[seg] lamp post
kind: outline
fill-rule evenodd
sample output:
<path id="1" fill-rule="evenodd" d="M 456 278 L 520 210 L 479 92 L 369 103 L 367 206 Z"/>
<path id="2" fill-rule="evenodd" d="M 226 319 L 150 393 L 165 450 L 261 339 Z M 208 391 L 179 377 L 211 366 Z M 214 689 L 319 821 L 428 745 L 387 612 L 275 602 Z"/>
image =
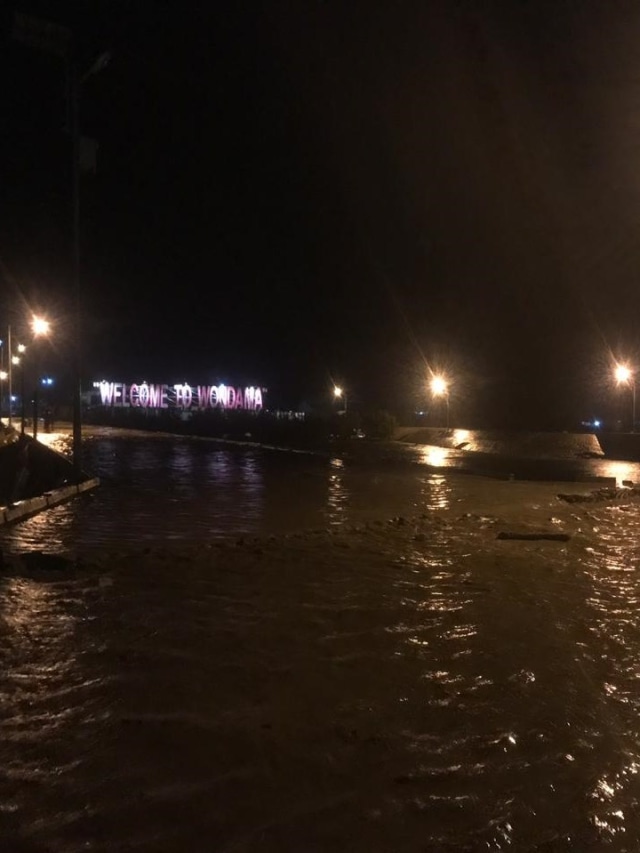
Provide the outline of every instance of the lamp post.
<path id="1" fill-rule="evenodd" d="M 82 359 L 82 310 L 80 264 L 80 167 L 81 141 L 79 121 L 81 93 L 83 85 L 87 79 L 103 70 L 111 60 L 111 54 L 103 51 L 85 73 L 81 74 L 76 64 L 71 62 L 68 66 L 69 70 L 71 107 L 73 160 L 72 168 L 73 172 L 73 266 L 75 310 L 74 315 L 74 378 L 72 446 L 73 463 L 75 476 L 79 480 L 82 474 L 82 375 L 81 371 Z"/>
<path id="2" fill-rule="evenodd" d="M 0 338 L 0 381 L 6 381 L 8 378 L 8 372 L 4 370 L 4 363 L 5 341 Z M 0 424 L 2 420 L 4 395 L 2 386 L 0 386 Z"/>
<path id="3" fill-rule="evenodd" d="M 7 332 L 7 357 L 8 379 L 8 392 L 9 396 L 8 403 L 8 425 L 12 427 L 12 410 L 13 398 L 12 400 L 13 391 L 12 376 L 13 378 L 12 361 L 12 349 L 11 326 L 9 324 Z"/>
<path id="4" fill-rule="evenodd" d="M 434 398 L 444 397 L 446 402 L 446 427 L 449 428 L 450 414 L 449 391 L 449 384 L 445 377 L 438 375 L 434 375 L 430 382 L 430 386 L 431 392 Z"/>
<path id="5" fill-rule="evenodd" d="M 630 385 L 632 392 L 632 414 L 631 433 L 635 432 L 636 410 L 636 389 L 635 372 L 628 365 L 622 364 L 617 364 L 614 371 L 614 376 L 618 385 L 624 384 L 626 385 Z"/>
<path id="6" fill-rule="evenodd" d="M 342 387 L 338 386 L 334 386 L 333 393 L 336 400 L 342 399 L 344 404 L 344 408 L 343 410 L 346 415 L 347 411 L 347 398 L 346 391 Z"/>
<path id="7" fill-rule="evenodd" d="M 34 347 L 34 360 L 33 358 L 35 377 L 35 386 L 33 400 L 33 437 L 36 441 L 38 433 L 38 404 L 40 379 L 39 375 L 40 369 L 39 346 Z M 50 330 L 50 323 L 45 318 L 34 315 L 31 322 L 34 339 L 47 336 Z"/>
<path id="8" fill-rule="evenodd" d="M 0 369 L 0 423 L 1 425 L 2 402 L 4 398 L 4 382 L 6 382 L 9 376 L 9 373 L 3 369 Z M 9 403 L 10 406 L 10 400 Z"/>
<path id="9" fill-rule="evenodd" d="M 7 420 L 8 426 L 12 426 L 12 358 L 11 335 L 11 325 L 7 326 L 7 336 L 6 340 L 0 340 L 0 374 L 3 374 L 3 381 L 8 381 L 8 405 Z M 3 398 L 4 396 L 0 388 L 0 421 L 2 416 Z M 5 368 L 5 350 L 6 352 L 6 371 Z"/>
<path id="10" fill-rule="evenodd" d="M 81 382 L 82 348 L 81 335 L 82 331 L 80 269 L 80 175 L 81 141 L 79 122 L 80 102 L 82 87 L 87 78 L 103 70 L 112 56 L 107 52 L 102 52 L 83 75 L 74 56 L 74 39 L 71 29 L 31 15 L 15 12 L 13 25 L 13 38 L 33 48 L 56 56 L 64 61 L 67 74 L 72 152 L 73 289 L 74 295 L 73 400 L 73 464 L 76 478 L 80 479 L 82 472 L 81 447 Z"/>
<path id="11" fill-rule="evenodd" d="M 20 373 L 21 381 L 21 435 L 24 435 L 25 431 L 25 397 L 24 366 L 22 363 L 21 355 L 11 355 L 11 362 L 12 368 L 19 366 L 21 367 Z M 22 355 L 25 352 L 26 348 L 23 344 L 19 344 L 17 348 Z"/>

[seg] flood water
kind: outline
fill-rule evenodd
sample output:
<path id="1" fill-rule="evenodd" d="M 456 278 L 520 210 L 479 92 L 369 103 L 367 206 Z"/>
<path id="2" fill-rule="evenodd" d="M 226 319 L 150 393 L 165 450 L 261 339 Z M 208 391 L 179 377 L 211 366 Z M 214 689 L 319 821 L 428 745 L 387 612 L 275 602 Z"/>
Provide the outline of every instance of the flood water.
<path id="1" fill-rule="evenodd" d="M 261 535 L 353 523 L 362 519 L 442 507 L 444 482 L 451 504 L 474 488 L 474 479 L 447 476 L 453 473 L 473 473 L 500 479 L 575 481 L 592 479 L 595 489 L 598 478 L 640 482 L 640 463 L 605 460 L 558 460 L 504 459 L 431 446 L 419 447 L 397 445 L 371 454 L 357 441 L 350 451 L 334 456 L 227 445 L 212 441 L 96 428 L 96 436 L 85 442 L 84 463 L 87 470 L 101 479 L 101 487 L 84 499 L 67 503 L 0 533 L 0 544 L 9 551 L 42 549 L 51 552 L 77 552 L 88 548 L 139 543 L 158 545 L 174 542 L 194 543 L 240 535 Z M 70 453 L 70 436 L 62 435 L 50 444 L 60 452 Z"/>
<path id="2" fill-rule="evenodd" d="M 87 443 L 90 469 L 104 479 L 95 493 L 3 532 L 3 549 L 69 551 L 100 555 L 75 572 L 6 571 L 0 583 L 0 849 L 18 853 L 267 851 L 445 853 L 456 851 L 640 851 L 640 510 L 636 504 L 558 507 L 544 517 L 545 524 L 571 533 L 569 542 L 497 542 L 494 518 L 450 512 L 480 485 L 479 481 L 396 460 L 377 464 L 238 448 L 180 439 L 103 437 Z M 527 487 L 516 483 L 510 500 L 526 502 Z"/>
<path id="3" fill-rule="evenodd" d="M 419 505 L 434 506 L 442 502 L 442 475 L 425 465 L 410 466 L 421 458 L 415 451 L 360 464 L 346 457 L 228 445 L 206 440 L 135 433 L 114 435 L 107 431 L 86 443 L 84 462 L 86 469 L 101 479 L 101 487 L 84 498 L 60 506 L 0 533 L 0 542 L 9 552 L 40 549 L 50 552 L 77 552 L 96 547 L 140 544 L 197 543 L 243 535 L 255 536 L 352 523 L 360 519 L 412 511 Z M 70 438 L 66 435 L 51 445 L 56 449 L 67 452 Z"/>

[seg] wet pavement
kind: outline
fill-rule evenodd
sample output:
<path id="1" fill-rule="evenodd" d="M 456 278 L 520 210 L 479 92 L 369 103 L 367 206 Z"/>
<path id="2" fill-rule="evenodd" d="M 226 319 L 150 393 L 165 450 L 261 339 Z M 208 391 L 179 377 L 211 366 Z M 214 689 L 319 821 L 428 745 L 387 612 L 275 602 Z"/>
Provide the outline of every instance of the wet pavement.
<path id="1" fill-rule="evenodd" d="M 37 571 L 16 561 L 0 580 L 0 837 L 9 851 L 60 853 L 75 851 L 424 851 L 634 851 L 640 849 L 640 629 L 638 625 L 640 507 L 633 499 L 570 505 L 557 499 L 557 491 L 588 491 L 589 485 L 558 486 L 471 478 L 420 467 L 223 448 L 182 440 L 101 438 L 86 446 L 105 485 L 92 496 L 18 525 L 1 542 L 7 553 L 38 547 L 82 556 L 73 570 Z M 568 542 L 498 540 L 501 530 L 563 531 Z"/>

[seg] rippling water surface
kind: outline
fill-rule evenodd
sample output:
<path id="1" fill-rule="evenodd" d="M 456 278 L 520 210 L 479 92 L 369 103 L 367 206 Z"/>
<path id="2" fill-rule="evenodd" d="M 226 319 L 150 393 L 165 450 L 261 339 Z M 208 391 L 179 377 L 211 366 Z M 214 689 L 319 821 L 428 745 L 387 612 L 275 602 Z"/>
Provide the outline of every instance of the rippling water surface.
<path id="1" fill-rule="evenodd" d="M 424 468 L 410 478 L 394 464 L 354 465 L 341 458 L 326 458 L 310 454 L 227 446 L 204 440 L 138 434 L 111 437 L 107 434 L 87 443 L 85 462 L 87 469 L 101 478 L 101 487 L 86 499 L 65 504 L 0 534 L 7 548 L 16 550 L 44 548 L 49 551 L 75 551 L 97 546 L 140 542 L 150 544 L 208 541 L 234 535 L 276 533 L 317 526 L 334 527 L 374 513 L 410 511 L 432 499 L 441 503 L 440 475 Z M 65 436 L 58 445 L 64 450 L 68 440 Z"/>
<path id="2" fill-rule="evenodd" d="M 449 513 L 467 486 L 444 472 L 350 465 L 348 461 L 222 449 L 181 440 L 115 441 L 97 441 L 90 452 L 105 483 L 94 495 L 14 528 L 4 546 L 70 548 L 76 539 L 87 554 L 101 554 L 74 572 L 8 571 L 0 582 L 0 837 L 10 851 L 370 851 L 636 851 L 640 849 L 640 655 L 639 600 L 640 514 L 636 505 L 565 507 L 544 521 L 573 534 L 569 542 L 496 542 L 500 523 L 490 516 Z M 295 535 L 255 540 L 249 535 L 288 530 Z"/>

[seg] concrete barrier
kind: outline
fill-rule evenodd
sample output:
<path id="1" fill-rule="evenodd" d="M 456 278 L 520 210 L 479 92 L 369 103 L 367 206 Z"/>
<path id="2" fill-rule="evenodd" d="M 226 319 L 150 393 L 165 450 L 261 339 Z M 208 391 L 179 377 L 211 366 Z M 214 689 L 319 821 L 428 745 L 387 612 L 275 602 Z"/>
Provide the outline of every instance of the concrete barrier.
<path id="1" fill-rule="evenodd" d="M 69 500 L 99 486 L 100 482 L 99 478 L 90 478 L 76 485 L 66 486 L 47 492 L 42 495 L 26 499 L 4 507 L 0 507 L 0 526 L 7 524 L 16 523 Z"/>

